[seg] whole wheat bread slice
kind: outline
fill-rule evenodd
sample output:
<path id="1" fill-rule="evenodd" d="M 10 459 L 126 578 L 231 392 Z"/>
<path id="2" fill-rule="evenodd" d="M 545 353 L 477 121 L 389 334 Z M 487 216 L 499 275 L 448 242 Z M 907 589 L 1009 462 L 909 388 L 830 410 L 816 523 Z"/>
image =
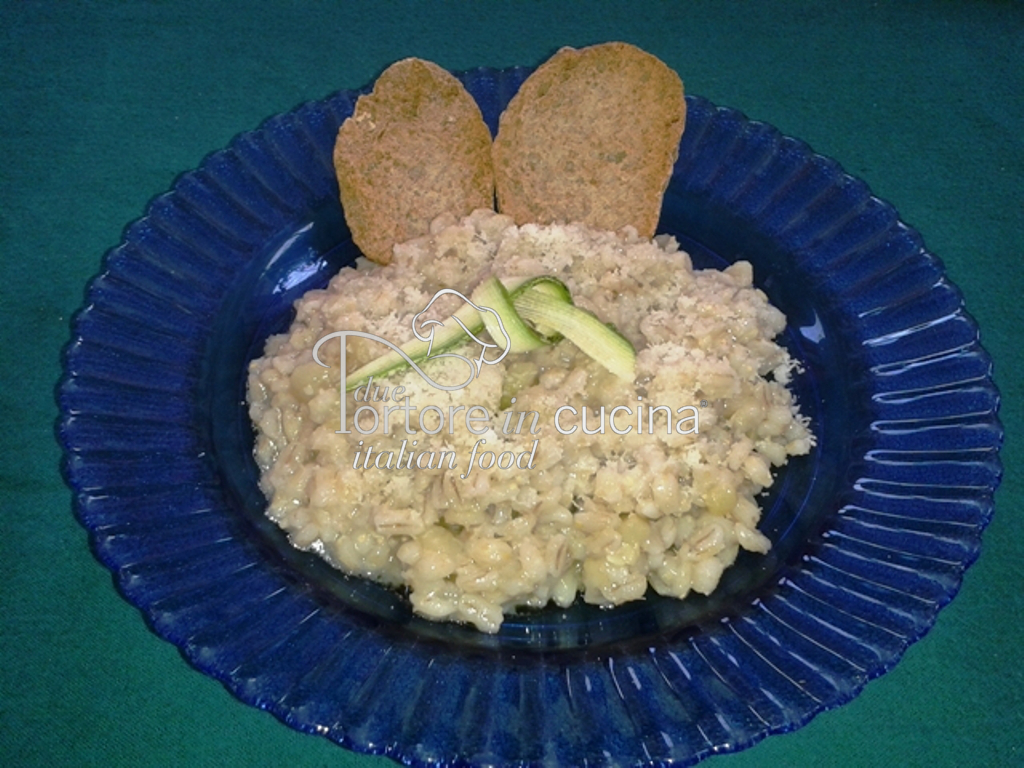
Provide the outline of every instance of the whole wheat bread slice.
<path id="1" fill-rule="evenodd" d="M 431 220 L 448 212 L 460 218 L 478 208 L 494 208 L 494 192 L 490 133 L 472 96 L 454 76 L 431 62 L 413 58 L 397 62 L 380 75 L 371 94 L 359 97 L 353 115 L 341 125 L 332 156 L 339 183 L 341 202 L 355 243 L 368 258 L 383 265 L 391 262 L 393 245 L 428 233 Z"/>
<path id="2" fill-rule="evenodd" d="M 654 56 L 626 43 L 607 43 L 577 50 L 564 47 L 529 76 L 500 118 L 499 131 L 492 148 L 498 208 L 519 223 L 581 222 L 598 229 L 617 230 L 632 224 L 641 236 L 653 237 L 685 122 L 686 109 L 682 82 L 676 73 Z"/>

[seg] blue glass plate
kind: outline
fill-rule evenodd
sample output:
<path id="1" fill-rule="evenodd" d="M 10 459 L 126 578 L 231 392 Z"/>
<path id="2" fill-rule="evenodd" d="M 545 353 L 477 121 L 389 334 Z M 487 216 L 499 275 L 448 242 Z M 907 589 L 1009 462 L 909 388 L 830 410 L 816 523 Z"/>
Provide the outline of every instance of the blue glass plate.
<path id="1" fill-rule="evenodd" d="M 343 92 L 269 120 L 178 179 L 110 253 L 74 321 L 58 392 L 65 475 L 96 555 L 113 573 L 119 590 L 196 668 L 222 681 L 238 699 L 273 713 L 294 728 L 413 765 L 634 765 L 691 764 L 710 754 L 740 749 L 851 699 L 929 629 L 976 557 L 1000 476 L 998 397 L 976 327 L 937 260 L 892 208 L 834 163 L 771 127 L 694 97 L 658 231 L 677 235 L 699 266 L 721 266 L 742 257 L 752 262 L 758 284 L 790 319 L 784 341 L 804 366 L 793 387 L 819 438 L 816 451 L 787 465 L 764 504 L 763 530 L 775 543 L 770 556 L 742 556 L 712 596 L 677 601 L 654 596 L 607 611 L 580 604 L 510 617 L 496 636 L 415 618 L 401 594 L 343 575 L 288 545 L 283 533 L 265 519 L 244 403 L 245 367 L 269 335 L 288 326 L 293 300 L 354 260 L 356 253 L 338 203 L 330 155 L 338 126 L 352 111 L 357 93 Z M 461 76 L 494 132 L 499 114 L 530 70 L 474 70 Z"/>

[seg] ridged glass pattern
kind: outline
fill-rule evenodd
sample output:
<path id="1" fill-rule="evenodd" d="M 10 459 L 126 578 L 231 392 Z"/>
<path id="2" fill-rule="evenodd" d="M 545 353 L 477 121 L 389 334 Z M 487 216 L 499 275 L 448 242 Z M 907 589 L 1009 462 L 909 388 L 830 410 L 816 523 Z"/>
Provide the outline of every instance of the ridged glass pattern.
<path id="1" fill-rule="evenodd" d="M 178 179 L 108 255 L 73 323 L 58 394 L 65 475 L 96 555 L 112 572 L 121 593 L 199 670 L 220 680 L 240 700 L 272 712 L 289 726 L 415 766 L 522 765 L 686 765 L 794 728 L 855 696 L 869 680 L 891 668 L 958 591 L 964 571 L 976 558 L 1000 477 L 998 397 L 976 327 L 938 261 L 894 210 L 836 164 L 767 125 L 691 95 L 685 132 L 658 230 L 676 235 L 700 266 L 721 266 L 741 257 L 753 262 L 756 282 L 790 319 L 784 342 L 803 365 L 793 388 L 813 423 L 819 446 L 783 469 L 765 502 L 762 528 L 775 544 L 769 556 L 741 556 L 713 596 L 676 601 L 652 596 L 607 612 L 581 604 L 512 616 L 495 637 L 414 617 L 402 595 L 334 571 L 313 555 L 296 551 L 264 516 L 244 399 L 245 367 L 269 335 L 288 326 L 292 301 L 356 258 L 339 204 L 330 156 L 338 126 L 352 111 L 357 93 L 343 92 L 269 120 Z M 461 75 L 492 128 L 529 70 L 475 70 Z"/>

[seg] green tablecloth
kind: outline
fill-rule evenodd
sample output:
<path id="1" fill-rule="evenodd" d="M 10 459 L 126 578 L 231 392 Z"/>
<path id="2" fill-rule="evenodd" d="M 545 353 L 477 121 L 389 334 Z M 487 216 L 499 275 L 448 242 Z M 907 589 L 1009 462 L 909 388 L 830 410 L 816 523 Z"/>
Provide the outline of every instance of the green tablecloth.
<path id="1" fill-rule="evenodd" d="M 362 86 L 395 59 L 417 54 L 451 69 L 538 63 L 559 47 L 620 38 L 641 45 L 679 71 L 690 91 L 764 120 L 841 162 L 918 228 L 962 291 L 995 360 L 1008 439 L 1002 456 L 1007 469 L 981 559 L 967 574 L 960 595 L 891 673 L 869 684 L 860 697 L 792 734 L 771 737 L 749 750 L 709 761 L 716 766 L 1016 765 L 1024 761 L 1024 677 L 1020 655 L 1022 594 L 1021 360 L 1020 345 L 1024 204 L 1024 5 L 1008 2 L 775 2 L 424 4 L 388 2 L 49 2 L 0 3 L 0 350 L 3 374 L 0 467 L 0 659 L 0 765 L 105 765 L 385 766 L 388 760 L 353 754 L 318 738 L 294 732 L 267 714 L 239 703 L 219 684 L 190 668 L 174 648 L 148 631 L 140 615 L 117 595 L 108 573 L 92 558 L 58 471 L 53 387 L 59 375 L 59 352 L 86 282 L 127 224 L 180 173 L 264 118 L 338 89 Z"/>

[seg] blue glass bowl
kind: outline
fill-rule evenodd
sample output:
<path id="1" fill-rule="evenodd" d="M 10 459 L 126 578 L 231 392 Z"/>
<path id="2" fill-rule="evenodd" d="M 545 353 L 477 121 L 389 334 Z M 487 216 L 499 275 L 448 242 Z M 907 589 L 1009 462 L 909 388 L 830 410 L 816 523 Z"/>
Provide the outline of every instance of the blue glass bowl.
<path id="1" fill-rule="evenodd" d="M 269 120 L 178 179 L 109 254 L 74 322 L 58 393 L 65 476 L 97 557 L 111 570 L 122 594 L 197 668 L 221 681 L 241 700 L 272 712 L 291 727 L 412 765 L 682 765 L 798 727 L 818 713 L 848 701 L 928 630 L 976 557 L 1000 477 L 998 395 L 975 325 L 937 260 L 894 210 L 836 164 L 771 127 L 692 96 L 678 161 L 664 202 L 659 231 L 676 235 L 698 266 L 721 266 L 740 258 L 753 262 L 756 281 L 790 321 L 783 341 L 804 366 L 793 387 L 818 436 L 817 449 L 785 467 L 765 502 L 762 529 L 775 544 L 769 556 L 742 555 L 713 595 L 677 601 L 654 596 L 607 611 L 579 604 L 510 616 L 496 636 L 416 618 L 402 594 L 336 572 L 314 555 L 294 550 L 264 515 L 244 398 L 245 369 L 268 335 L 288 327 L 293 300 L 327 280 L 357 255 L 339 205 L 330 155 L 338 126 L 352 111 L 358 93 L 343 92 Z M 494 132 L 501 110 L 530 71 L 518 69 L 460 74 Z"/>

